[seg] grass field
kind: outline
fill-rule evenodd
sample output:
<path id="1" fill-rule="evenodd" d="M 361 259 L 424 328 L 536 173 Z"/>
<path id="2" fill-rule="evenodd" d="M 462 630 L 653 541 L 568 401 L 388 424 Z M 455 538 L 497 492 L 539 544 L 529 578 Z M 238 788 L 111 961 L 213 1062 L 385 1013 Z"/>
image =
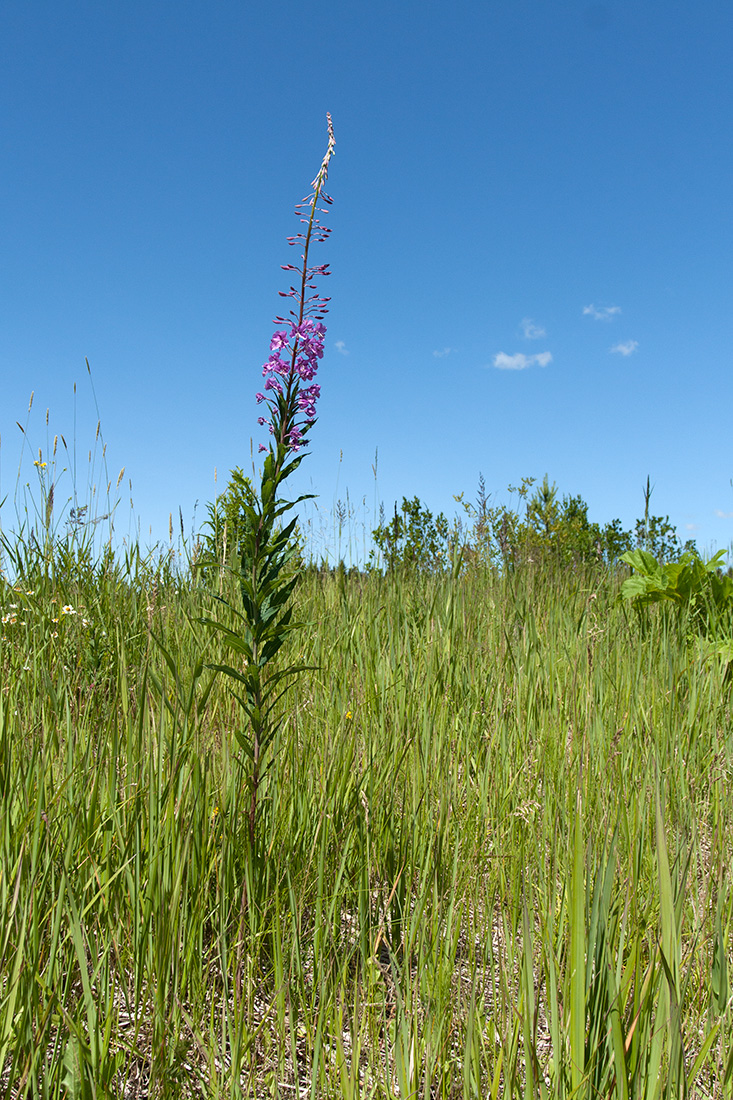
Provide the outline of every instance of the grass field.
<path id="1" fill-rule="evenodd" d="M 243 774 L 233 735 L 242 715 L 225 678 L 206 667 L 226 659 L 219 640 L 197 621 L 213 611 L 223 622 L 230 611 L 169 561 L 62 554 L 59 546 L 18 546 L 10 580 L 0 579 L 0 1095 L 55 1097 L 635 1097 L 731 1095 L 730 961 L 733 731 L 728 666 L 691 643 L 684 614 L 658 606 L 639 619 L 616 599 L 620 579 L 600 567 L 581 572 L 529 566 L 502 574 L 477 568 L 460 577 L 306 572 L 296 592 L 296 617 L 304 623 L 286 656 L 312 666 L 281 701 L 281 724 L 261 791 L 257 849 L 248 842 Z"/>

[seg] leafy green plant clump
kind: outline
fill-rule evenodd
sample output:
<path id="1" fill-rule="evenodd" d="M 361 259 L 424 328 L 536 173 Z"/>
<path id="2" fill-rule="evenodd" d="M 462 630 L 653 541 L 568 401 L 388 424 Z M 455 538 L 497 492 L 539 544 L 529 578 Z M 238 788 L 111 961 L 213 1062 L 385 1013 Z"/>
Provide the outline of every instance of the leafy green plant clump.
<path id="1" fill-rule="evenodd" d="M 646 550 L 638 549 L 622 554 L 620 561 L 632 567 L 636 573 L 624 582 L 621 589 L 621 596 L 634 602 L 635 606 L 641 608 L 668 601 L 677 606 L 689 608 L 696 620 L 708 627 L 719 620 L 720 616 L 733 608 L 733 577 L 722 572 L 725 551 L 720 551 L 707 562 L 694 552 L 685 552 L 677 561 L 661 562 Z"/>
<path id="2" fill-rule="evenodd" d="M 636 572 L 624 581 L 619 594 L 620 599 L 630 600 L 639 614 L 655 605 L 668 606 L 684 616 L 688 637 L 704 660 L 717 660 L 728 676 L 733 665 L 733 575 L 722 571 L 724 551 L 719 552 L 706 563 L 696 552 L 687 551 L 675 562 L 661 562 L 645 550 L 638 549 L 621 556 L 621 562 L 632 567 Z"/>

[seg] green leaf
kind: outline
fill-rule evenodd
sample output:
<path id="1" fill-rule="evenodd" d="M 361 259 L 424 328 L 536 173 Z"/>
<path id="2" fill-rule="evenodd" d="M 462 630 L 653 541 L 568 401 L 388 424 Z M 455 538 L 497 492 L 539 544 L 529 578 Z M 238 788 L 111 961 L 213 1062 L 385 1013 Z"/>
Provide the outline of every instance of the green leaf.
<path id="1" fill-rule="evenodd" d="M 720 1015 L 724 1012 L 728 1003 L 729 993 L 727 969 L 727 961 L 722 924 L 722 908 L 724 891 L 721 890 L 717 901 L 711 976 L 711 990 L 714 1010 Z"/>
<path id="2" fill-rule="evenodd" d="M 662 949 L 674 979 L 675 988 L 679 980 L 679 957 L 674 895 L 670 873 L 658 780 L 655 791 L 656 835 L 657 859 L 660 896 L 661 941 Z"/>
<path id="3" fill-rule="evenodd" d="M 642 549 L 635 549 L 637 550 L 628 551 L 620 556 L 619 561 L 623 562 L 629 565 L 639 573 L 646 576 L 653 576 L 661 573 L 661 568 L 655 557 L 650 553 Z"/>
<path id="4" fill-rule="evenodd" d="M 247 660 L 251 662 L 253 658 L 251 644 L 239 634 L 222 624 L 210 619 L 200 619 L 199 621 L 210 629 L 222 635 L 224 643 L 227 647 L 243 655 Z M 215 667 L 211 665 L 207 667 Z"/>
<path id="5" fill-rule="evenodd" d="M 243 673 L 235 669 L 231 666 L 224 664 L 213 663 L 206 666 L 211 670 L 222 673 L 231 679 L 248 686 L 251 681 L 251 676 L 247 673 Z"/>
<path id="6" fill-rule="evenodd" d="M 700 1070 L 704 1065 L 713 1043 L 717 1037 L 721 1026 L 719 1020 L 711 1029 L 706 1037 L 694 1062 L 690 1070 L 687 1080 L 687 1087 L 691 1087 Z"/>
<path id="7" fill-rule="evenodd" d="M 276 484 L 272 479 L 268 478 L 269 479 L 263 479 L 261 490 L 261 496 L 263 508 L 263 513 L 265 512 L 272 501 L 274 495 Z"/>
<path id="8" fill-rule="evenodd" d="M 586 972 L 585 947 L 585 902 L 584 855 L 582 794 L 579 786 L 577 791 L 571 890 L 570 933 L 570 1033 L 571 1075 L 573 1093 L 579 1093 L 585 1073 Z"/>
<path id="9" fill-rule="evenodd" d="M 235 729 L 234 733 L 236 742 L 248 760 L 252 761 L 254 757 L 254 752 L 251 739 L 247 736 L 246 732 L 238 729 Z"/>

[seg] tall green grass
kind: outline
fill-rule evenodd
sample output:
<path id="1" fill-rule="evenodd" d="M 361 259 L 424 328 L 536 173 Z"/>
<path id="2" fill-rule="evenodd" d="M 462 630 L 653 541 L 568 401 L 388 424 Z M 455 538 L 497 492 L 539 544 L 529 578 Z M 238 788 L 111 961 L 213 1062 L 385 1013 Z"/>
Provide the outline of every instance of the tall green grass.
<path id="1" fill-rule="evenodd" d="M 284 722 L 261 786 L 262 863 L 248 861 L 247 815 L 234 737 L 242 715 L 224 680 L 208 669 L 226 658 L 218 639 L 199 626 L 213 599 L 186 574 L 138 554 L 46 557 L 20 538 L 14 568 L 0 580 L 0 1091 L 5 1097 L 587 1097 L 726 1096 L 732 1093 L 730 962 L 733 731 L 727 667 L 690 646 L 685 622 L 653 607 L 642 625 L 616 600 L 618 583 L 609 573 L 526 569 L 502 575 L 479 569 L 454 577 L 306 572 L 297 592 L 295 617 L 307 624 L 286 659 L 314 666 L 283 699 Z"/>

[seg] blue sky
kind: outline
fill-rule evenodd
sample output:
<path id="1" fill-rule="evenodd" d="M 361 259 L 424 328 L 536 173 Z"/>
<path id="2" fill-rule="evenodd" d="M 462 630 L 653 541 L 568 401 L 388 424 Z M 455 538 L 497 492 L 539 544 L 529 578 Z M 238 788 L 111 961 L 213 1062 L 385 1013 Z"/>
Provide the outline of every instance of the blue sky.
<path id="1" fill-rule="evenodd" d="M 628 527 L 642 512 L 645 477 L 655 485 L 651 506 L 704 548 L 726 548 L 733 539 L 731 229 L 733 7 L 727 2 L 528 0 L 438 3 L 248 2 L 65 3 L 6 0 L 0 9 L 0 368 L 0 495 L 4 527 L 11 525 L 22 439 L 16 420 L 28 428 L 21 483 L 38 476 L 31 461 L 57 432 L 77 454 L 77 483 L 83 496 L 98 417 L 84 357 L 90 362 L 111 481 L 124 465 L 116 532 L 168 540 L 169 513 L 181 510 L 188 530 L 237 463 L 247 468 L 261 438 L 254 399 L 291 257 L 284 239 L 297 229 L 291 207 L 306 193 L 326 148 L 326 110 L 333 114 L 337 146 L 330 176 L 332 239 L 312 257 L 334 271 L 323 289 L 332 296 L 319 418 L 296 488 L 320 494 L 314 526 L 334 536 L 333 503 L 347 494 L 357 510 L 350 540 L 360 546 L 376 505 L 416 494 L 434 510 L 454 511 L 453 493 L 474 497 L 480 471 L 497 501 L 524 476 L 550 477 L 563 493 L 581 493 L 600 522 L 619 516 Z M 104 476 L 98 452 L 92 477 Z"/>

